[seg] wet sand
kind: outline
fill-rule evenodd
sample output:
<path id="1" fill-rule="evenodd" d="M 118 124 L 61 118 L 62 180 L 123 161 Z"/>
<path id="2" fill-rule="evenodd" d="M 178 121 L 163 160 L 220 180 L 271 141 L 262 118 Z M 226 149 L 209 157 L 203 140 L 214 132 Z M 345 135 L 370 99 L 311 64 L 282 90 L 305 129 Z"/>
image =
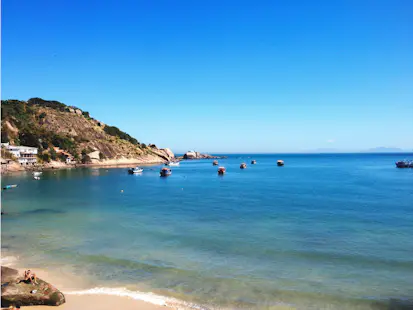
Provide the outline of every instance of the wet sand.
<path id="1" fill-rule="evenodd" d="M 78 310 L 82 309 L 93 310 L 115 310 L 119 309 L 126 310 L 134 310 L 138 309 L 143 310 L 154 310 L 165 309 L 169 307 L 164 306 L 160 306 L 151 304 L 147 302 L 136 300 L 126 297 L 113 296 L 105 295 L 85 295 L 81 296 L 73 295 L 65 295 L 66 299 L 66 303 L 58 307 L 44 306 L 22 307 L 22 309 L 45 310 L 50 310 L 55 308 L 65 310 Z"/>

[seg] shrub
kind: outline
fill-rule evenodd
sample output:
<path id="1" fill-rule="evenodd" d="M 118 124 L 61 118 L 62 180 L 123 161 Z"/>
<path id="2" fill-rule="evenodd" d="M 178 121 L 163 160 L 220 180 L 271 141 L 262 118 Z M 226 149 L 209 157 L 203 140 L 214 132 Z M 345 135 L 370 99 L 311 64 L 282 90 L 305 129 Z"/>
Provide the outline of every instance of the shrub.
<path id="1" fill-rule="evenodd" d="M 8 135 L 7 130 L 6 132 L 3 128 L 1 131 L 1 141 L 2 143 L 6 143 L 10 141 L 10 139 Z"/>
<path id="2" fill-rule="evenodd" d="M 108 134 L 112 136 L 119 137 L 119 138 L 130 142 L 135 145 L 139 143 L 138 142 L 135 138 L 132 137 L 128 134 L 122 131 L 116 127 L 114 126 L 110 126 L 106 125 L 104 128 L 104 131 Z"/>
<path id="3" fill-rule="evenodd" d="M 50 157 L 52 160 L 56 160 L 57 158 L 57 154 L 53 147 L 50 147 L 49 150 Z"/>
<path id="4" fill-rule="evenodd" d="M 85 111 L 81 113 L 83 114 L 82 115 L 86 117 L 86 118 L 90 118 L 89 112 Z"/>
<path id="5" fill-rule="evenodd" d="M 39 156 L 41 159 L 42 160 L 45 162 L 48 162 L 49 164 L 50 160 L 50 155 L 47 153 L 42 153 L 44 154 L 40 154 Z"/>
<path id="6" fill-rule="evenodd" d="M 36 105 L 46 107 L 48 107 L 56 110 L 65 111 L 66 107 L 66 105 L 60 102 L 56 101 L 50 101 L 39 98 L 32 98 L 27 101 L 28 105 Z"/>
<path id="7" fill-rule="evenodd" d="M 69 136 L 54 135 L 52 138 L 52 143 L 53 145 L 58 147 L 69 152 L 73 152 L 76 147 L 76 145 L 72 138 L 68 137 Z"/>
<path id="8" fill-rule="evenodd" d="M 39 119 L 42 119 L 46 117 L 46 113 L 44 112 L 43 112 L 39 115 Z"/>
<path id="9" fill-rule="evenodd" d="M 64 154 L 60 153 L 62 154 L 58 154 L 60 155 L 58 156 L 60 161 L 65 162 L 66 162 L 66 158 Z"/>
<path id="10" fill-rule="evenodd" d="M 29 130 L 23 130 L 19 133 L 19 138 L 21 146 L 22 145 L 34 147 L 38 147 L 39 145 L 38 137 L 37 136 L 33 131 Z"/>
<path id="11" fill-rule="evenodd" d="M 82 162 L 83 164 L 87 164 L 91 163 L 91 158 L 87 155 L 86 155 L 82 157 Z"/>
<path id="12" fill-rule="evenodd" d="M 106 159 L 106 156 L 101 152 L 99 152 L 99 156 L 100 160 L 102 160 Z"/>

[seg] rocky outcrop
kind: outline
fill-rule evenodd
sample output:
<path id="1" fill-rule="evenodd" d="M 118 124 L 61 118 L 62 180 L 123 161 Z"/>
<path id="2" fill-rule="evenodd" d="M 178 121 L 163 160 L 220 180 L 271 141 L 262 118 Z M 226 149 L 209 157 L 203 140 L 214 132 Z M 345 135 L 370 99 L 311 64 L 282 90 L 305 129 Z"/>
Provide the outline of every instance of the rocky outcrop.
<path id="1" fill-rule="evenodd" d="M 65 303 L 65 297 L 61 292 L 50 284 L 38 278 L 37 280 L 38 284 L 27 283 L 23 281 L 19 283 L 22 275 L 19 275 L 17 270 L 2 266 L 1 269 L 1 282 L 2 286 L 1 291 L 1 307 L 9 307 L 10 305 L 17 306 L 45 305 L 54 306 L 58 306 Z"/>
<path id="2" fill-rule="evenodd" d="M 90 158 L 92 162 L 93 163 L 97 161 L 100 161 L 100 151 L 94 151 L 92 152 L 88 154 L 87 154 Z"/>
<path id="3" fill-rule="evenodd" d="M 219 159 L 228 158 L 225 156 L 215 156 L 207 154 L 202 154 L 198 152 L 190 151 L 186 153 L 183 156 L 178 158 L 179 159 L 215 159 Z"/>
<path id="4" fill-rule="evenodd" d="M 158 156 L 162 158 L 166 161 L 170 161 L 176 158 L 175 157 L 174 153 L 168 148 L 160 149 L 155 148 L 151 148 L 150 151 Z"/>

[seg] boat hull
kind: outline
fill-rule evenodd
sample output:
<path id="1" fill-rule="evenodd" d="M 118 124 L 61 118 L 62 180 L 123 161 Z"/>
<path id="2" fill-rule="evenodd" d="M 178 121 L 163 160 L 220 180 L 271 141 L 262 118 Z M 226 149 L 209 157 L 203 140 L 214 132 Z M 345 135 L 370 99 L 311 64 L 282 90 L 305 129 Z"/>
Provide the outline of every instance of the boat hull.
<path id="1" fill-rule="evenodd" d="M 397 168 L 413 168 L 413 161 L 400 161 L 395 163 Z"/>

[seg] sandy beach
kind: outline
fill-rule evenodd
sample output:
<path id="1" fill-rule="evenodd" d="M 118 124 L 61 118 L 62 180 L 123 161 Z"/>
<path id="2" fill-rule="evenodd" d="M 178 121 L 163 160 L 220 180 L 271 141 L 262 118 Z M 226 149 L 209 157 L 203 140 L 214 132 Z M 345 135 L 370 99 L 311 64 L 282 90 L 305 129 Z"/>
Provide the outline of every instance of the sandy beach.
<path id="1" fill-rule="evenodd" d="M 117 309 L 128 310 L 134 310 L 138 309 L 143 310 L 150 310 L 165 309 L 165 306 L 161 306 L 153 305 L 149 303 L 142 301 L 132 299 L 127 297 L 123 297 L 102 295 L 88 295 L 82 296 L 70 295 L 66 296 L 66 303 L 56 308 L 58 309 L 67 310 L 77 310 L 81 309 L 96 310 L 113 310 Z M 33 306 L 31 307 L 21 307 L 26 309 L 43 310 L 49 310 L 55 308 L 50 306 Z"/>
<path id="2" fill-rule="evenodd" d="M 65 295 L 66 303 L 57 307 L 58 309 L 71 310 L 85 309 L 92 310 L 112 310 L 116 309 L 129 310 L 135 309 L 148 310 L 155 310 L 169 308 L 177 308 L 172 305 L 167 305 L 167 301 L 158 296 L 142 293 L 140 297 L 138 293 L 134 297 L 122 296 L 122 293 L 127 293 L 119 290 L 111 292 L 95 292 L 87 293 L 88 290 L 78 289 L 86 287 L 84 281 L 81 277 L 57 271 L 49 271 L 38 269 L 33 269 L 39 278 L 43 279 L 57 288 Z M 57 308 L 51 306 L 31 306 L 27 307 L 21 307 L 25 309 L 46 310 Z M 24 274 L 24 269 L 17 268 L 20 274 Z M 16 267 L 8 265 L 14 269 Z"/>

